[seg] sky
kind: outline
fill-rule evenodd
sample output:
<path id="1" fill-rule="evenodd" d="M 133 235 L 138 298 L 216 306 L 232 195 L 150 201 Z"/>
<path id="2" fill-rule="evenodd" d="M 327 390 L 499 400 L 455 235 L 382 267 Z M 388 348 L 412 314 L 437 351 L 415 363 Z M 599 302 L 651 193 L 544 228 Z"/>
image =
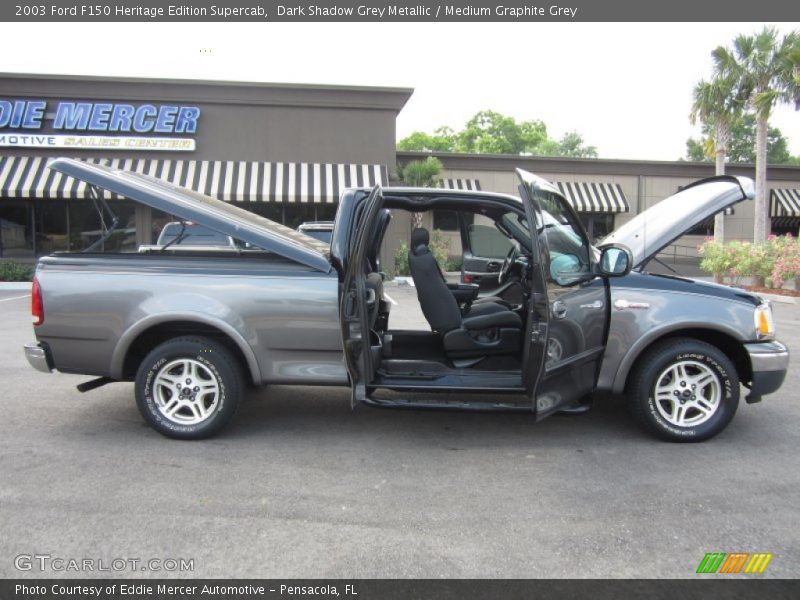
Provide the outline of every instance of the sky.
<path id="1" fill-rule="evenodd" d="M 416 90 L 396 120 L 399 139 L 417 129 L 430 132 L 442 124 L 458 129 L 479 110 L 490 109 L 524 120 L 543 119 L 552 138 L 577 130 L 604 158 L 675 160 L 685 155 L 685 140 L 700 131 L 688 121 L 694 83 L 711 74 L 711 51 L 718 45 L 728 45 L 737 34 L 757 32 L 763 23 L 277 23 L 117 23 L 14 23 L 0 23 L 0 71 L 38 73 L 409 87 Z M 776 111 L 771 123 L 788 136 L 791 153 L 800 156 L 800 112 L 786 106 Z M 774 25 L 781 32 L 800 29 L 800 22 Z"/>

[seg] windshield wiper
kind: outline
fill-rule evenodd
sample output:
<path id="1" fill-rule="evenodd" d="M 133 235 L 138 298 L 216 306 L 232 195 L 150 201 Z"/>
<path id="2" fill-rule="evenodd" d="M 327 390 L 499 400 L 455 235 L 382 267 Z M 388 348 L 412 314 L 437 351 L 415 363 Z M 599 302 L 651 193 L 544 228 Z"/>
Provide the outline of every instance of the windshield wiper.
<path id="1" fill-rule="evenodd" d="M 95 208 L 99 214 L 102 234 L 100 238 L 93 243 L 88 247 L 81 251 L 87 253 L 92 251 L 99 246 L 103 245 L 106 240 L 108 240 L 115 230 L 119 222 L 118 218 L 111 209 L 106 201 L 98 191 L 97 187 L 93 185 L 88 185 L 92 201 Z M 104 217 L 104 210 L 107 212 L 111 219 L 110 227 L 107 228 Z"/>

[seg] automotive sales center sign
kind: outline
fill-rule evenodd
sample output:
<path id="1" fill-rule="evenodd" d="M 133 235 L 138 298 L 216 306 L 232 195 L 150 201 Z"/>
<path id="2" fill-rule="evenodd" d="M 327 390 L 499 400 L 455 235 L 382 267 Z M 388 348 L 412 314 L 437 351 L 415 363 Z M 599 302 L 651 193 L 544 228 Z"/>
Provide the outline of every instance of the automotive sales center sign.
<path id="1" fill-rule="evenodd" d="M 121 150 L 134 151 L 195 151 L 196 141 L 192 134 L 196 133 L 201 110 L 196 106 L 139 104 L 96 102 L 49 101 L 34 99 L 0 99 L 0 147 L 11 147 Z"/>

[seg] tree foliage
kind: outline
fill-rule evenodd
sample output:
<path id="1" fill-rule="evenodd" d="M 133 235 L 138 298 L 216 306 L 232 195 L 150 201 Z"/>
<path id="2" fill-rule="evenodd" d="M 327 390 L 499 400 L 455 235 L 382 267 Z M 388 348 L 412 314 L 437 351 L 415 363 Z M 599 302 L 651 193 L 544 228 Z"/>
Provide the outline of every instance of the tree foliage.
<path id="1" fill-rule="evenodd" d="M 727 143 L 726 154 L 730 163 L 755 163 L 755 115 L 748 113 L 733 122 L 730 126 L 729 139 Z M 800 164 L 800 157 L 791 156 L 787 139 L 778 127 L 769 127 L 767 138 L 767 164 Z M 686 159 L 697 162 L 713 160 L 712 125 L 704 123 L 701 132 L 701 138 L 688 138 L 686 144 Z"/>
<path id="2" fill-rule="evenodd" d="M 398 165 L 397 170 L 399 179 L 404 183 L 411 186 L 420 187 L 431 187 L 435 186 L 443 170 L 443 166 L 440 160 L 435 157 L 428 157 L 424 160 L 419 160 L 411 161 L 404 165 Z"/>
<path id="3" fill-rule="evenodd" d="M 548 137 L 547 128 L 544 122 L 540 120 L 518 121 L 512 117 L 488 109 L 477 113 L 467 121 L 462 129 L 457 131 L 445 126 L 437 128 L 433 134 L 416 131 L 398 142 L 397 148 L 402 151 L 428 151 L 488 154 L 521 154 L 594 158 L 598 156 L 596 147 L 585 144 L 582 136 L 574 131 L 566 133 L 559 141 Z"/>
<path id="4" fill-rule="evenodd" d="M 782 103 L 791 104 L 800 110 L 800 32 L 794 31 L 780 37 L 774 27 L 766 27 L 752 36 L 740 35 L 735 38 L 731 48 L 720 46 L 712 52 L 715 74 L 735 80 L 737 97 L 754 112 L 756 120 L 756 149 L 754 227 L 754 241 L 760 242 L 766 239 L 768 214 L 767 181 L 768 141 L 768 122 L 775 106 Z"/>

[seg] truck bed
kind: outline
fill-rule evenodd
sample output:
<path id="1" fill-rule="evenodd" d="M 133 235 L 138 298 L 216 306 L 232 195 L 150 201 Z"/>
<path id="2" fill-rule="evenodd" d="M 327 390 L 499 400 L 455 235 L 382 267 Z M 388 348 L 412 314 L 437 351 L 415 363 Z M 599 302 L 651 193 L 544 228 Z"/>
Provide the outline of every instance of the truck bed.
<path id="1" fill-rule="evenodd" d="M 271 253 L 250 250 L 232 255 L 229 251 L 189 252 L 176 251 L 162 254 L 109 254 L 59 253 L 40 259 L 36 277 L 42 289 L 45 322 L 36 328 L 37 338 L 46 346 L 56 370 L 130 380 L 135 376 L 136 356 L 165 331 L 223 336 L 235 347 L 249 370 L 253 383 L 346 383 L 338 321 L 338 276 L 334 269 L 327 274 Z"/>

